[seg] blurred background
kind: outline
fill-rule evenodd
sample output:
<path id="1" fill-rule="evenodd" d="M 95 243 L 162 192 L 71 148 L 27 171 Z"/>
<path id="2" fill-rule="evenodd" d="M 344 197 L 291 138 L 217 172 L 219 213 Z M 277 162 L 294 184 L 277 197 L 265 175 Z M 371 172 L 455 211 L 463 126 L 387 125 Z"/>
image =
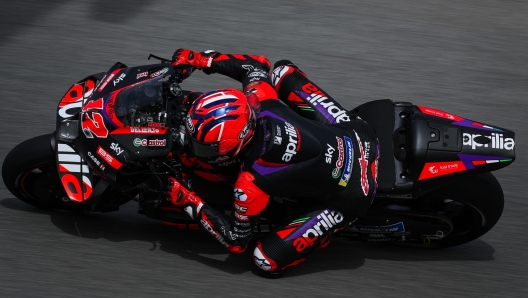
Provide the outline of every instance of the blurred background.
<path id="1" fill-rule="evenodd" d="M 247 2 L 243 1 L 95 0 L 23 0 L 11 1 L 1 0 L 0 5 L 0 157 L 2 161 L 11 148 L 25 139 L 54 131 L 56 104 L 71 85 L 87 75 L 107 70 L 116 61 L 131 65 L 148 64 L 147 57 L 150 53 L 170 58 L 176 48 L 185 47 L 201 51 L 211 49 L 226 53 L 247 53 L 265 55 L 273 62 L 280 59 L 291 59 L 317 84 L 349 109 L 367 101 L 384 98 L 430 106 L 472 119 L 515 131 L 517 160 L 510 166 L 495 173 L 505 192 L 506 205 L 502 218 L 491 232 L 479 239 L 459 247 L 435 251 L 372 244 L 336 242 L 279 280 L 265 280 L 251 273 L 251 254 L 230 255 L 208 234 L 181 232 L 136 214 L 136 206 L 128 203 L 120 212 L 80 217 L 69 213 L 38 210 L 15 199 L 2 184 L 0 188 L 0 297 L 70 297 L 75 295 L 95 297 L 200 296 L 216 294 L 224 296 L 332 296 L 385 297 L 452 296 L 517 297 L 528 296 L 526 260 L 528 256 L 526 182 L 527 174 L 528 50 L 528 6 L 525 1 L 406 1 L 357 1 L 325 0 Z M 239 83 L 218 75 L 207 76 L 197 71 L 181 85 L 187 89 L 203 91 L 220 87 L 239 87 Z"/>

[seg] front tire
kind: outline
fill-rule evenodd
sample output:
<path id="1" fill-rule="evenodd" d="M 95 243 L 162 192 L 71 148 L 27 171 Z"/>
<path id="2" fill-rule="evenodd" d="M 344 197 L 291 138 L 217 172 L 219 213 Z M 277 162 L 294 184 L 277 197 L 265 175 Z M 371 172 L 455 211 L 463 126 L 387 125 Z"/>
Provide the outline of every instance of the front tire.
<path id="1" fill-rule="evenodd" d="M 2 176 L 4 183 L 10 192 L 19 199 L 31 205 L 41 208 L 55 208 L 73 210 L 77 210 L 82 207 L 78 205 L 66 204 L 67 196 L 64 190 L 58 174 L 55 154 L 51 142 L 52 134 L 48 134 L 29 139 L 19 144 L 9 152 L 4 160 L 2 167 Z"/>

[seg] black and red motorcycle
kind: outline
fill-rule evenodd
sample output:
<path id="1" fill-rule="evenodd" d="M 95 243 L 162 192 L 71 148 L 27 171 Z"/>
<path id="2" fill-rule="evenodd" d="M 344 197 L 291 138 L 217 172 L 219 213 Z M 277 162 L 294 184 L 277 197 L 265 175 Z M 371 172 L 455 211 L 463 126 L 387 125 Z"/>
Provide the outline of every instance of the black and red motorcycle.
<path id="1" fill-rule="evenodd" d="M 180 228 L 196 229 L 200 226 L 175 207 L 167 206 L 165 199 L 166 175 L 178 173 L 182 167 L 178 156 L 187 141 L 184 126 L 188 106 L 181 103 L 187 92 L 180 88 L 179 72 L 173 69 L 169 60 L 150 55 L 161 62 L 156 64 L 132 67 L 117 63 L 106 72 L 91 75 L 72 86 L 58 104 L 56 132 L 29 139 L 13 148 L 3 162 L 2 174 L 5 185 L 17 198 L 36 207 L 75 210 L 87 212 L 106 212 L 118 210 L 120 205 L 132 200 L 139 202 L 139 212 Z M 513 132 L 503 128 L 474 121 L 435 109 L 404 102 L 380 100 L 363 104 L 352 111 L 375 127 L 380 143 L 380 155 L 377 193 L 367 214 L 353 222 L 347 229 L 336 234 L 336 238 L 351 240 L 389 242 L 407 245 L 430 247 L 446 247 L 462 244 L 482 236 L 496 224 L 502 214 L 504 199 L 500 184 L 490 172 L 511 164 L 515 158 L 515 138 Z M 276 214 L 287 214 L 286 210 L 296 210 L 296 198 L 275 198 L 271 201 L 273 214 L 263 214 L 258 230 L 263 232 L 283 219 Z"/>

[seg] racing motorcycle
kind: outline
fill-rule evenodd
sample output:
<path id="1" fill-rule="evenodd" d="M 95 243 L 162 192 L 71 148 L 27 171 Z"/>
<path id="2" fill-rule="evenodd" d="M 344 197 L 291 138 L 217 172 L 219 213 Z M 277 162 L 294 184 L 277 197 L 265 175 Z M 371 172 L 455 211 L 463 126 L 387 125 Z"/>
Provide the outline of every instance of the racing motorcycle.
<path id="1" fill-rule="evenodd" d="M 55 132 L 27 140 L 13 148 L 4 160 L 2 170 L 3 181 L 12 194 L 21 200 L 36 207 L 65 209 L 86 212 L 107 212 L 119 210 L 119 206 L 132 200 L 138 202 L 140 213 L 180 228 L 199 229 L 199 225 L 178 208 L 167 204 L 165 198 L 167 175 L 181 173 L 181 163 L 177 156 L 186 145 L 185 122 L 189 106 L 183 100 L 188 92 L 180 88 L 181 72 L 172 67 L 169 60 L 149 55 L 160 63 L 131 67 L 118 62 L 106 72 L 90 75 L 72 86 L 58 103 Z M 375 127 L 380 144 L 380 154 L 377 192 L 367 214 L 351 223 L 348 228 L 335 234 L 335 238 L 350 240 L 388 242 L 405 245 L 429 247 L 448 247 L 472 241 L 489 231 L 498 221 L 503 211 L 504 197 L 500 184 L 490 172 L 507 166 L 515 160 L 515 134 L 510 130 L 474 121 L 439 110 L 406 102 L 395 102 L 387 99 L 364 103 L 351 111 Z M 256 232 L 265 233 L 288 214 L 295 210 L 298 203 L 295 198 L 283 197 L 270 200 L 268 214 L 263 213 Z M 230 212 L 231 198 L 223 204 L 226 214 Z"/>

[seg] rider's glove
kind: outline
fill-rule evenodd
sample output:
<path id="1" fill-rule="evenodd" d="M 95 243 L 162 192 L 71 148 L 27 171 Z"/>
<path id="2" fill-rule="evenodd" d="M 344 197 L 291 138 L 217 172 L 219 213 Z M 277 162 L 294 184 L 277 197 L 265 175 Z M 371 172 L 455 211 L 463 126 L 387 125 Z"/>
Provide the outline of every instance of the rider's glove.
<path id="1" fill-rule="evenodd" d="M 177 206 L 182 207 L 182 209 L 188 213 L 191 218 L 196 219 L 200 211 L 204 204 L 202 200 L 197 196 L 195 192 L 192 192 L 183 186 L 175 177 L 169 176 L 168 181 L 168 193 L 167 195 L 170 202 Z"/>
<path id="2" fill-rule="evenodd" d="M 210 61 L 212 60 L 211 53 L 215 52 L 198 52 L 188 49 L 181 48 L 176 50 L 172 58 L 172 66 L 176 68 L 187 67 L 193 67 L 197 69 L 201 69 L 206 68 L 210 66 Z"/>

